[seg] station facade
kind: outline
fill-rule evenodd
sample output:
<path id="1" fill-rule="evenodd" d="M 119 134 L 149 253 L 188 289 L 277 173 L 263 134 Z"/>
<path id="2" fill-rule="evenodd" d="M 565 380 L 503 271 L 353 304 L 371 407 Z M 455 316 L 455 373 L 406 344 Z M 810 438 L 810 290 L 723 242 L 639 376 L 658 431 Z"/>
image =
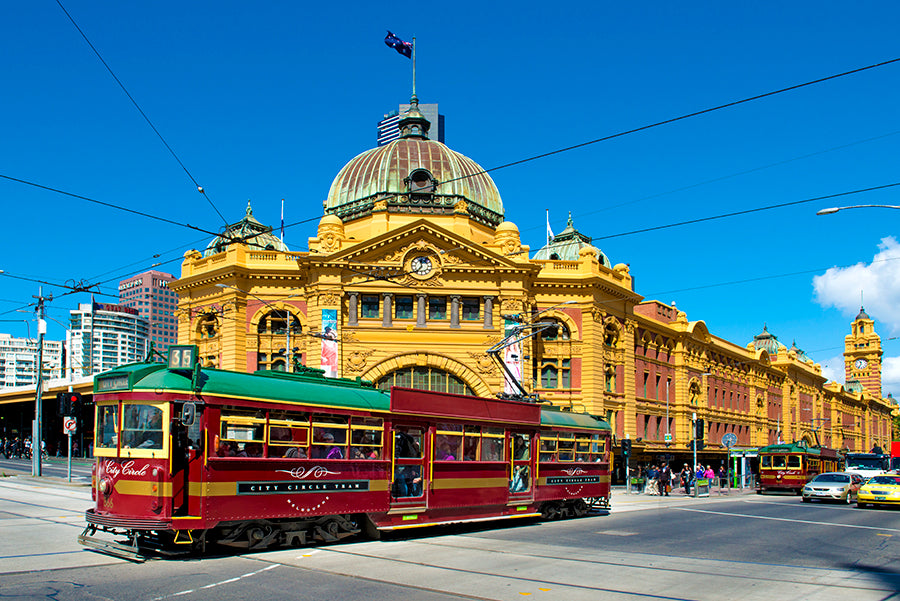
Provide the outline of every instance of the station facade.
<path id="1" fill-rule="evenodd" d="M 178 342 L 198 344 L 205 366 L 236 370 L 322 368 L 330 375 L 371 380 L 381 387 L 405 386 L 493 397 L 511 389 L 503 370 L 485 351 L 499 344 L 513 326 L 527 324 L 535 334 L 501 353 L 528 393 L 567 410 L 588 412 L 610 420 L 617 440 L 630 438 L 635 459 L 649 461 L 665 456 L 676 462 L 691 456 L 694 418 L 703 420 L 705 431 L 701 462 L 719 464 L 729 456 L 722 437 L 733 433 L 737 448 L 753 448 L 781 440 L 810 442 L 857 452 L 890 444 L 892 400 L 881 398 L 881 345 L 872 320 L 861 309 L 845 340 L 847 385 L 826 381 L 821 368 L 795 346 L 787 348 L 766 330 L 744 345 L 724 340 L 673 306 L 640 296 L 626 264 L 613 264 L 573 223 L 536 252 L 521 243 L 517 225 L 505 220 L 500 193 L 489 175 L 472 160 L 427 137 L 429 125 L 413 100 L 400 121 L 400 138 L 354 157 L 334 178 L 317 231 L 305 251 L 293 252 L 252 214 L 252 208 L 205 249 L 186 252 L 180 279 L 168 285 L 178 294 Z"/>

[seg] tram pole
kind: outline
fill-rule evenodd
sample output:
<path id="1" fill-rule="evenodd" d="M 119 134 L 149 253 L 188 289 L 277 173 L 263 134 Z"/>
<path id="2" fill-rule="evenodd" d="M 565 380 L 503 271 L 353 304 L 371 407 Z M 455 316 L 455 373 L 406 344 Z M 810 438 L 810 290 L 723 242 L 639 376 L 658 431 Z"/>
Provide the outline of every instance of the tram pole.
<path id="1" fill-rule="evenodd" d="M 42 410 L 43 358 L 43 342 L 46 331 L 46 322 L 44 318 L 44 300 L 52 300 L 52 296 L 45 299 L 42 294 L 42 288 L 39 288 L 39 295 L 35 297 L 38 301 L 36 310 L 38 325 L 38 354 L 36 380 L 35 403 L 35 416 L 32 432 L 32 475 L 36 477 L 42 476 Z"/>

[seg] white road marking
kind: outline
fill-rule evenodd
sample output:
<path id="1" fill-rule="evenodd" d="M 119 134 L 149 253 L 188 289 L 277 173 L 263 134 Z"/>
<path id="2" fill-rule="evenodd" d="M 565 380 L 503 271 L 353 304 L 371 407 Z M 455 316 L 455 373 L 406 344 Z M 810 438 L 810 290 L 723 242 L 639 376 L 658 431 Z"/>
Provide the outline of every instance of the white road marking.
<path id="1" fill-rule="evenodd" d="M 794 519 L 753 515 L 706 510 L 678 507 L 674 507 L 675 510 L 719 515 L 745 518 L 787 522 L 830 526 L 846 528 L 896 532 L 900 532 L 900 529 L 857 525 L 843 524 L 837 523 Z"/>
<path id="2" fill-rule="evenodd" d="M 237 577 L 206 585 L 201 587 L 200 590 L 209 589 L 222 585 L 235 582 L 248 577 L 256 575 L 280 566 L 282 564 L 274 564 L 259 570 Z M 193 593 L 194 589 L 177 592 L 166 596 L 156 598 L 151 601 L 160 601 L 167 598 L 181 596 Z"/>

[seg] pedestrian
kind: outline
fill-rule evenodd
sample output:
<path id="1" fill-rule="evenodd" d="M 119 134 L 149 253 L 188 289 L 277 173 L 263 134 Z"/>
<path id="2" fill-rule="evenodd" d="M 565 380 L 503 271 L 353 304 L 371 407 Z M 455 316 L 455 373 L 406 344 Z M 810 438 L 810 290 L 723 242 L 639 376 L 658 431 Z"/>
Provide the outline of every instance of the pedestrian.
<path id="1" fill-rule="evenodd" d="M 665 496 L 669 496 L 672 475 L 670 467 L 668 463 L 665 463 L 660 471 L 659 478 L 659 494 Z"/>
<path id="2" fill-rule="evenodd" d="M 691 480 L 693 475 L 687 463 L 685 463 L 680 473 L 681 482 L 684 489 L 686 495 L 690 495 Z"/>

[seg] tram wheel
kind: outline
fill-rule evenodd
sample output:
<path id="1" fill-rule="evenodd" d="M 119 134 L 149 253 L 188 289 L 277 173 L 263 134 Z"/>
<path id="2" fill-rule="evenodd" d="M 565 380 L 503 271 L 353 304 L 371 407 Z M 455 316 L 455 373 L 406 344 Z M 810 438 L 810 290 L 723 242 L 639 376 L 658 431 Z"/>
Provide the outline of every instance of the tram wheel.
<path id="1" fill-rule="evenodd" d="M 548 520 L 554 520 L 559 519 L 560 515 L 560 508 L 558 504 L 554 503 L 546 503 L 542 508 L 541 514 L 543 519 Z"/>

